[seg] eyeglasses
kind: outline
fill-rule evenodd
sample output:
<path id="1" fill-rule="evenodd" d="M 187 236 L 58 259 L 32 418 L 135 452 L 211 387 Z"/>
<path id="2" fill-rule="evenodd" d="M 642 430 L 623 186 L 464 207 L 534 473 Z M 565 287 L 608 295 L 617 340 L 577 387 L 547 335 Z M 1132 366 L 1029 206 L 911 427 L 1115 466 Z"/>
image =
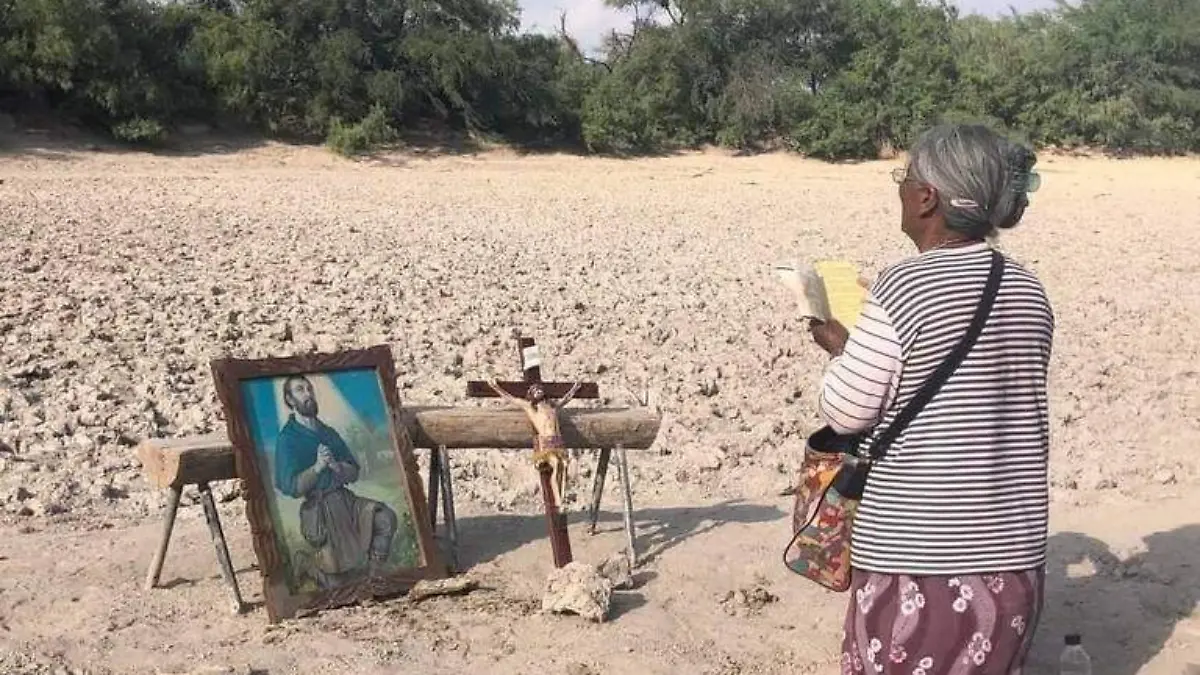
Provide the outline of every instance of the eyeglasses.
<path id="1" fill-rule="evenodd" d="M 896 167 L 890 172 L 894 182 L 901 185 L 907 177 L 907 167 Z"/>

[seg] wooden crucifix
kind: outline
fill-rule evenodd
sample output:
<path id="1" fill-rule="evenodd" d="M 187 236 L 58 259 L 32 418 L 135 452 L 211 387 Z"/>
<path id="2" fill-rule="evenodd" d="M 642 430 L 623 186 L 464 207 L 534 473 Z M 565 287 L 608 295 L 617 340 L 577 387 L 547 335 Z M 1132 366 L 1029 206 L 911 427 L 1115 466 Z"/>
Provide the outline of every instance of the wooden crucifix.
<path id="1" fill-rule="evenodd" d="M 469 381 L 466 389 L 468 397 L 501 397 L 522 408 L 527 414 L 534 429 L 534 463 L 539 473 L 542 493 L 555 567 L 560 568 L 573 561 L 566 518 L 561 509 L 565 485 L 566 459 L 565 447 L 559 426 L 558 411 L 574 398 L 595 399 L 599 397 L 598 386 L 592 382 L 544 382 L 541 378 L 541 362 L 537 346 L 531 337 L 519 337 L 518 342 L 523 379 L 519 382 Z"/>

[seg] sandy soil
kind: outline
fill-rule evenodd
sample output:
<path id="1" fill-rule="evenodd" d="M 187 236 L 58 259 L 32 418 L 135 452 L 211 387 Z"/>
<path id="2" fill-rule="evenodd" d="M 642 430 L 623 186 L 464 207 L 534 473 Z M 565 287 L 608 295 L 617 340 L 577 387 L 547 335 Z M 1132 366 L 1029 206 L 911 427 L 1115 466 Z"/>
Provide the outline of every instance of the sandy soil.
<path id="1" fill-rule="evenodd" d="M 267 146 L 171 156 L 22 148 L 0 155 L 0 625 L 0 673 L 390 673 L 420 666 L 425 673 L 834 673 L 844 599 L 790 575 L 778 560 L 787 536 L 790 485 L 805 435 L 815 427 L 814 391 L 823 362 L 768 272 L 781 257 L 834 256 L 855 259 L 869 275 L 911 251 L 900 233 L 890 162 L 832 166 L 780 156 L 735 159 L 712 153 L 633 161 L 494 153 L 433 158 L 402 155 L 356 164 L 313 149 Z M 453 459 L 464 563 L 485 588 L 466 596 L 346 608 L 269 628 L 263 608 L 233 615 L 194 493 L 186 496 L 159 590 L 140 589 L 158 532 L 163 495 L 146 487 L 131 446 L 147 435 L 184 435 L 225 429 L 206 365 L 212 357 L 273 355 L 390 343 L 406 405 L 465 404 L 465 379 L 513 376 L 517 330 L 531 332 L 542 345 L 545 377 L 599 381 L 605 405 L 628 406 L 631 392 L 648 389 L 666 417 L 655 447 L 631 456 L 641 563 L 633 590 L 616 591 L 611 621 L 598 625 L 537 611 L 550 560 L 532 469 L 520 452 L 459 452 Z M 1050 594 L 1031 673 L 1051 673 L 1063 632 L 1081 630 L 1102 674 L 1179 673 L 1200 660 L 1200 457 L 1194 452 L 1200 437 L 1200 243 L 1189 234 L 1200 213 L 1200 161 L 1043 158 L 1044 185 L 1022 225 L 1002 245 L 1043 277 L 1059 316 L 1053 376 L 1053 528 Z M 238 488 L 216 487 L 242 591 L 254 603 L 262 599 Z M 577 497 L 571 531 L 577 559 L 598 562 L 623 546 L 619 502 L 611 480 L 602 531 L 589 538 Z M 757 588 L 769 602 L 726 602 L 729 591 Z M 586 492 L 589 452 L 574 488 Z"/>

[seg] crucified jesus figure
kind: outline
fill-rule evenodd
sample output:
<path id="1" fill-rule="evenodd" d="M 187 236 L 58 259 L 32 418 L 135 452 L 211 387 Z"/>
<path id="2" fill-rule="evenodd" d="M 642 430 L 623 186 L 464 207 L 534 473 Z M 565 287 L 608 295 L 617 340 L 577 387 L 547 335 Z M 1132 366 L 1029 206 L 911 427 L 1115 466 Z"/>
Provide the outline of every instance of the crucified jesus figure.
<path id="1" fill-rule="evenodd" d="M 557 403 L 552 403 L 545 395 L 544 389 L 537 383 L 531 384 L 527 394 L 527 399 L 516 397 L 499 387 L 494 379 L 488 381 L 489 387 L 499 395 L 525 411 L 535 431 L 533 463 L 540 470 L 544 465 L 551 469 L 552 501 L 556 508 L 561 506 L 565 483 L 567 464 L 567 457 L 560 429 L 558 411 L 572 399 L 582 384 L 577 381 Z"/>

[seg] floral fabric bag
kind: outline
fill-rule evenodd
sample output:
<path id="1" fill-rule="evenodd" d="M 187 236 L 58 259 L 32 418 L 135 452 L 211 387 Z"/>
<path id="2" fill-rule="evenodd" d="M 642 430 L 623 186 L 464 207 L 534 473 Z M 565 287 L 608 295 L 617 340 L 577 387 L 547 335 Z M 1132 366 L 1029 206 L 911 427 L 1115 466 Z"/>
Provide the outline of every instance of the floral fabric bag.
<path id="1" fill-rule="evenodd" d="M 1005 264 L 1004 256 L 993 250 L 992 267 L 976 312 L 964 336 L 955 348 L 895 419 L 864 452 L 862 446 L 867 434 L 841 435 L 826 425 L 808 437 L 793 506 L 792 537 L 783 554 L 784 563 L 790 570 L 836 592 L 845 592 L 851 584 L 851 529 L 871 464 L 883 456 L 886 449 L 936 393 L 965 357 L 976 340 L 994 303 Z"/>

